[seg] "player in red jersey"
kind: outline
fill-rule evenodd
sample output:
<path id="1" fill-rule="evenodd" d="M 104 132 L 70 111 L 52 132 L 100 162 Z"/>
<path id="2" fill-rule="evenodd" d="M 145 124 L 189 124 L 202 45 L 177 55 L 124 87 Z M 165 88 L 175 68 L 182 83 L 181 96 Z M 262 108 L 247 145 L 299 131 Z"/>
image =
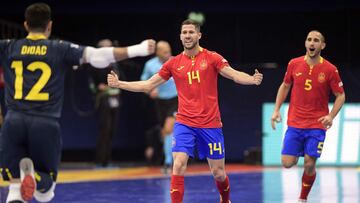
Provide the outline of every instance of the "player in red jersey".
<path id="1" fill-rule="evenodd" d="M 225 156 L 223 135 L 221 130 L 222 124 L 218 106 L 217 83 L 217 78 L 219 73 L 223 76 L 239 84 L 252 85 L 260 85 L 263 77 L 256 69 L 255 74 L 251 76 L 243 72 L 238 71 L 230 67 L 226 59 L 217 53 L 205 49 L 199 46 L 199 41 L 201 37 L 200 25 L 192 20 L 185 20 L 181 26 L 180 40 L 181 40 L 184 48 L 183 52 L 169 60 L 163 65 L 159 72 L 150 78 L 149 80 L 132 82 L 119 81 L 115 73 L 108 75 L 108 85 L 135 92 L 148 92 L 165 82 L 171 77 L 174 79 L 178 93 L 179 105 L 174 128 L 173 143 L 172 149 L 174 161 L 170 192 L 172 203 L 180 203 L 183 201 L 184 187 L 184 176 L 187 166 L 189 156 L 194 158 L 194 150 L 197 149 L 199 158 L 207 158 L 212 173 L 215 179 L 216 184 L 220 194 L 220 202 L 225 203 L 231 202 L 229 195 L 230 189 L 229 180 L 225 172 L 225 165 L 224 160 Z"/>
<path id="2" fill-rule="evenodd" d="M 275 129 L 275 122 L 281 122 L 280 108 L 287 96 L 292 85 L 290 102 L 288 114 L 288 128 L 285 135 L 282 152 L 282 164 L 285 168 L 289 168 L 297 164 L 298 156 L 304 156 L 304 170 L 302 180 L 302 190 L 299 198 L 299 202 L 307 202 L 307 197 L 310 191 L 316 176 L 315 166 L 317 158 L 320 157 L 324 143 L 326 130 L 332 126 L 332 121 L 340 110 L 345 101 L 345 95 L 342 82 L 337 69 L 334 65 L 320 56 L 321 52 L 325 47 L 325 37 L 318 31 L 314 31 L 309 32 L 305 41 L 306 55 L 293 59 L 289 62 L 283 83 L 280 86 L 277 94 L 275 107 L 271 120 L 272 128 Z M 328 107 L 330 91 L 334 94 L 336 98 L 330 113 Z"/>

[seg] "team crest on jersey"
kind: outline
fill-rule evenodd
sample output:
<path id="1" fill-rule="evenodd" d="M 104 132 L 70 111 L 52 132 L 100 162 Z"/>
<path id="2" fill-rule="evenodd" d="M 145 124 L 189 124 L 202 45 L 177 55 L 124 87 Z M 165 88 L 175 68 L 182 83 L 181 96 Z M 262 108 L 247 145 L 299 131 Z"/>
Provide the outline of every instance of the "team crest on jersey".
<path id="1" fill-rule="evenodd" d="M 203 59 L 200 64 L 200 68 L 201 70 L 205 70 L 207 67 L 207 61 L 204 59 Z"/>
<path id="2" fill-rule="evenodd" d="M 325 73 L 321 72 L 320 74 L 319 72 L 318 78 L 318 82 L 321 83 L 325 82 L 326 76 L 325 78 Z"/>

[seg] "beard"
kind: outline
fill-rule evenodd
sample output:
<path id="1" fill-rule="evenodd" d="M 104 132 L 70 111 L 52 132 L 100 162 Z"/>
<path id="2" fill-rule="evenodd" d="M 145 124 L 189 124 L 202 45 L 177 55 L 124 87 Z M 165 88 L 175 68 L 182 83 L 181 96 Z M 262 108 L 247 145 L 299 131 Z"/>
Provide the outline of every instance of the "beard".
<path id="1" fill-rule="evenodd" d="M 195 47 L 197 47 L 195 46 L 199 43 L 197 42 L 193 42 L 190 46 L 186 46 L 186 43 L 183 43 L 183 45 L 184 49 L 189 50 L 193 49 Z"/>

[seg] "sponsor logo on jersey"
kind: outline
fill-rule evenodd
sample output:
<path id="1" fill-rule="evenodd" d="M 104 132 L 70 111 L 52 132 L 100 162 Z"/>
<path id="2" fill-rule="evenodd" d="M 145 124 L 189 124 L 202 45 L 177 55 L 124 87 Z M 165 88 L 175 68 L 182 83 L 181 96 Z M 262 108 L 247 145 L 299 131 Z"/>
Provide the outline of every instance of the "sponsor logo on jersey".
<path id="1" fill-rule="evenodd" d="M 179 71 L 185 67 L 183 66 L 181 66 L 176 69 Z"/>

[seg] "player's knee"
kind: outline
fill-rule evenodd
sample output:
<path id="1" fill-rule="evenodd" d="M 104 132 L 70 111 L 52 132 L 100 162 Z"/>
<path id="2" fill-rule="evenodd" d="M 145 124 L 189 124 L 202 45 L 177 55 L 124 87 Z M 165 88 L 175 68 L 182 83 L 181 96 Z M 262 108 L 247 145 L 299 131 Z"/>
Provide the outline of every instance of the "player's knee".
<path id="1" fill-rule="evenodd" d="M 223 167 L 213 167 L 215 168 L 211 168 L 211 171 L 215 180 L 220 181 L 224 181 L 226 177 L 225 171 Z"/>
<path id="2" fill-rule="evenodd" d="M 42 202 L 48 202 L 52 200 L 55 195 L 54 191 L 55 191 L 56 184 L 54 181 L 50 189 L 44 192 L 36 191 L 35 190 L 34 196 L 37 201 Z"/>
<path id="3" fill-rule="evenodd" d="M 6 203 L 13 202 L 25 202 L 22 198 L 20 189 L 21 185 L 20 183 L 10 183 L 9 188 L 8 197 L 7 195 Z"/>
<path id="4" fill-rule="evenodd" d="M 186 164 L 185 164 L 181 162 L 174 162 L 173 167 L 173 173 L 176 175 L 184 175 L 186 170 Z"/>
<path id="5" fill-rule="evenodd" d="M 313 163 L 304 163 L 304 169 L 306 174 L 313 174 L 315 171 L 315 164 Z"/>
<path id="6" fill-rule="evenodd" d="M 179 160 L 175 159 L 173 165 L 173 173 L 176 175 L 184 175 L 187 167 L 187 163 L 181 160 Z"/>
<path id="7" fill-rule="evenodd" d="M 282 159 L 282 166 L 285 168 L 290 168 L 295 165 L 296 165 L 297 161 L 296 160 Z"/>

